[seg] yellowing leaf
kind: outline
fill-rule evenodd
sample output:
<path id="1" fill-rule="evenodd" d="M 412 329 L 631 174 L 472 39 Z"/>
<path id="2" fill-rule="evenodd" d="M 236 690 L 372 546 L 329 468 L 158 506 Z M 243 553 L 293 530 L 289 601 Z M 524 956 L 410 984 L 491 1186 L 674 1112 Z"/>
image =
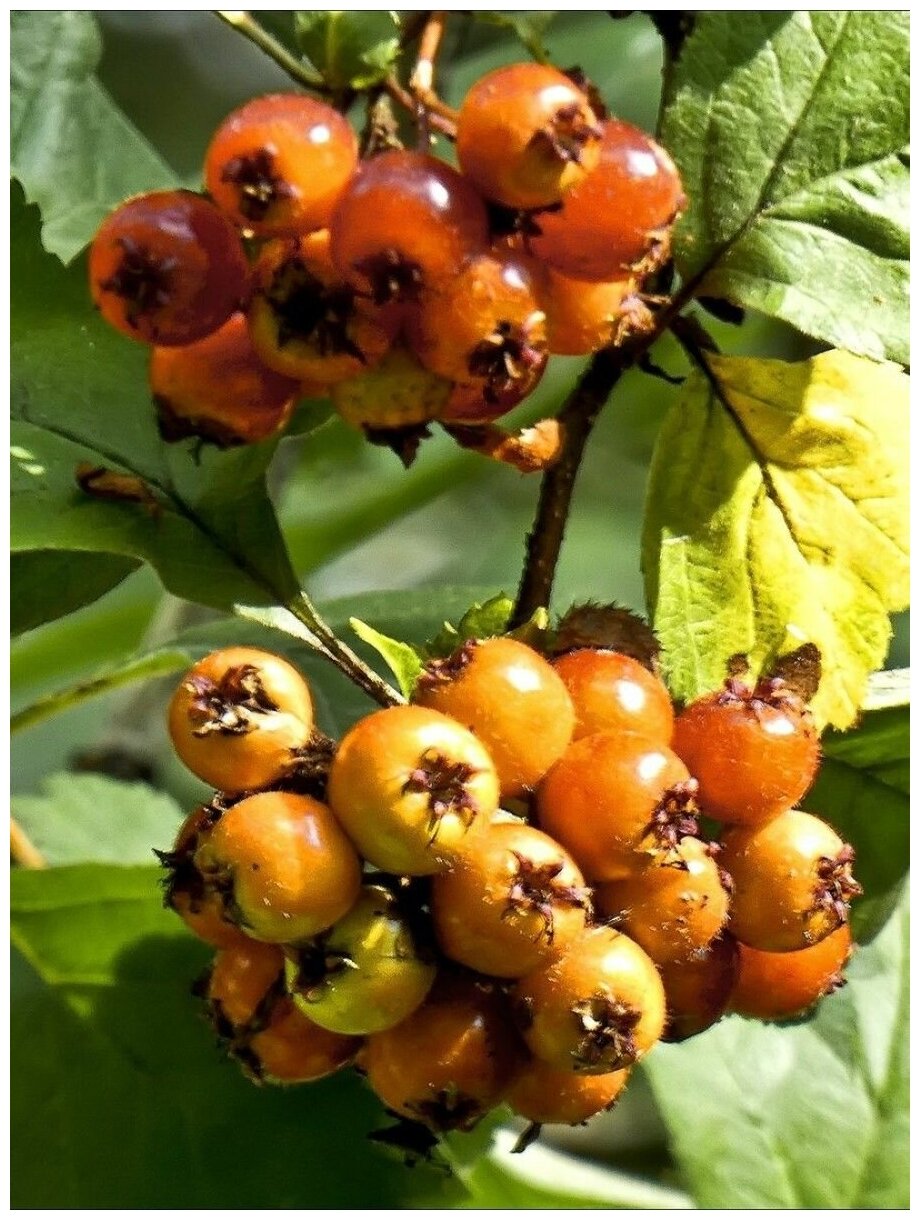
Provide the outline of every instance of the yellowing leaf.
<path id="1" fill-rule="evenodd" d="M 823 653 L 823 679 L 813 707 L 819 722 L 845 728 L 857 717 L 869 672 L 883 663 L 890 634 L 889 613 L 908 604 L 908 377 L 894 366 L 834 351 L 801 363 L 706 356 L 708 373 L 694 372 L 663 426 L 653 460 L 643 542 L 643 560 L 649 604 L 674 693 L 685 700 L 721 684 L 731 655 L 746 652 L 756 672 L 763 672 L 779 654 L 809 640 Z"/>

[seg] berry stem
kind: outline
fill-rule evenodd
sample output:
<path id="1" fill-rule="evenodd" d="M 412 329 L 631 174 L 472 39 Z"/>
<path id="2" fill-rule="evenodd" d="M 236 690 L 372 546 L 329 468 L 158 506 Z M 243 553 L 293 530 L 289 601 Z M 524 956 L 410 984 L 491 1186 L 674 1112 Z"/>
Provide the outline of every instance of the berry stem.
<path id="1" fill-rule="evenodd" d="M 622 350 L 604 349 L 595 355 L 561 411 L 562 447 L 558 461 L 543 475 L 534 523 L 527 539 L 525 564 L 510 625 L 517 628 L 527 622 L 538 609 L 549 603 L 576 480 L 586 445 L 598 415 L 632 358 L 625 359 Z"/>
<path id="2" fill-rule="evenodd" d="M 286 603 L 286 608 L 315 637 L 319 651 L 377 703 L 384 707 L 395 706 L 406 702 L 403 696 L 383 680 L 368 666 L 336 634 L 324 620 L 307 594 L 302 591 L 298 597 Z"/>
<path id="3" fill-rule="evenodd" d="M 411 92 L 403 86 L 395 76 L 391 75 L 386 79 L 384 86 L 389 96 L 405 109 L 417 117 L 418 111 L 418 105 L 415 98 Z M 452 119 L 432 110 L 427 110 L 427 118 L 429 127 L 439 132 L 452 140 L 456 138 L 456 124 Z"/>
<path id="4" fill-rule="evenodd" d="M 294 56 L 253 18 L 248 11 L 215 10 L 216 16 L 252 42 L 279 65 L 294 80 L 309 90 L 324 92 L 326 88 L 323 78 L 320 74 Z"/>
<path id="5" fill-rule="evenodd" d="M 419 107 L 455 123 L 458 112 L 440 99 L 434 89 L 434 79 L 435 65 L 445 29 L 448 15 L 448 11 L 433 11 L 428 18 L 421 34 L 417 59 L 410 81 L 410 89 Z"/>
<path id="6" fill-rule="evenodd" d="M 15 819 L 11 817 L 10 824 L 10 859 L 20 867 L 34 870 L 49 868 L 48 862 L 40 851 L 35 846 L 21 826 Z"/>

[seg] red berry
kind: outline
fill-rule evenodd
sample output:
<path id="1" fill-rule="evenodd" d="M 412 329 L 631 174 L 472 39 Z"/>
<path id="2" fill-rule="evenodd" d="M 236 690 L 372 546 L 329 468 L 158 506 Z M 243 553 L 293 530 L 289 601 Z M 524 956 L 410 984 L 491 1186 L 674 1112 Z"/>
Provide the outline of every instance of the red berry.
<path id="1" fill-rule="evenodd" d="M 844 984 L 842 972 L 852 952 L 852 937 L 848 925 L 844 924 L 816 944 L 797 951 L 779 953 L 762 951 L 740 944 L 740 974 L 731 995 L 731 1007 L 733 1012 L 763 1020 L 778 1020 L 791 1018 L 809 1010 L 822 998 Z"/>
<path id="2" fill-rule="evenodd" d="M 662 983 L 653 962 L 641 948 L 628 937 L 607 927 L 589 929 L 560 957 L 515 983 L 512 993 L 521 1033 L 532 1054 L 555 1069 L 592 1075 L 608 1073 L 629 1067 L 641 1058 L 661 1036 L 665 1020 L 665 998 Z"/>
<path id="3" fill-rule="evenodd" d="M 587 355 L 615 342 L 623 332 L 629 330 L 634 309 L 635 281 L 628 277 L 594 283 L 573 279 L 547 267 L 540 298 L 546 313 L 547 346 L 550 353 L 565 355 Z"/>
<path id="4" fill-rule="evenodd" d="M 92 298 L 108 323 L 131 338 L 160 346 L 190 344 L 216 331 L 244 301 L 247 292 L 248 266 L 238 234 L 231 224 L 210 202 L 188 191 L 163 191 L 139 196 L 124 203 L 103 222 L 93 241 L 89 256 L 89 275 Z"/>
<path id="5" fill-rule="evenodd" d="M 812 717 L 799 698 L 782 687 L 764 686 L 753 690 L 733 680 L 723 690 L 692 702 L 676 719 L 673 746 L 700 784 L 699 800 L 705 812 L 720 821 L 757 826 L 798 803 L 812 783 L 819 763 L 819 737 Z"/>
<path id="6" fill-rule="evenodd" d="M 555 203 L 599 163 L 601 129 L 585 95 L 567 76 L 547 64 L 521 63 L 498 68 L 480 79 L 467 94 L 459 113 L 457 125 L 457 155 L 462 171 L 487 198 L 515 209 L 539 208 Z"/>
<path id="7" fill-rule="evenodd" d="M 527 260 L 513 254 L 482 254 L 471 257 L 453 280 L 424 296 L 408 327 L 409 343 L 425 367 L 460 384 L 455 392 L 499 408 L 501 414 L 523 399 L 539 381 L 546 363 L 546 318 L 538 301 L 534 273 Z M 456 404 L 449 414 L 456 419 Z"/>
<path id="8" fill-rule="evenodd" d="M 488 224 L 485 208 L 472 186 L 455 170 L 430 155 L 404 151 L 388 151 L 362 164 L 340 200 L 331 221 L 331 251 L 336 267 L 352 285 L 379 302 L 416 300 L 423 287 L 433 288 L 455 276 L 468 256 L 488 245 Z"/>
<path id="9" fill-rule="evenodd" d="M 202 940 L 220 949 L 246 945 L 250 940 L 239 928 L 225 917 L 223 901 L 220 896 L 209 889 L 194 863 L 194 856 L 202 836 L 207 834 L 217 816 L 217 812 L 206 806 L 198 806 L 183 822 L 171 851 L 157 853 L 168 874 L 165 880 L 165 903 L 178 914 L 193 933 Z"/>
<path id="10" fill-rule="evenodd" d="M 655 255 L 654 246 L 685 203 L 679 174 L 668 154 L 650 136 L 620 119 L 605 121 L 598 167 L 565 195 L 559 211 L 541 213 L 537 221 L 541 233 L 530 241 L 533 252 L 554 269 L 572 278 L 593 281 L 613 281 Z"/>
<path id="11" fill-rule="evenodd" d="M 665 746 L 651 746 L 641 738 L 616 731 L 594 734 L 574 742 L 548 774 L 537 792 L 537 815 L 540 826 L 568 849 L 589 881 L 611 881 L 626 878 L 657 861 L 674 861 L 680 838 L 696 832 L 695 785 L 682 761 Z"/>
<path id="12" fill-rule="evenodd" d="M 553 666 L 567 687 L 576 713 L 575 740 L 599 732 L 616 730 L 640 736 L 653 744 L 669 745 L 673 731 L 674 715 L 669 694 L 660 679 L 637 661 L 623 654 L 599 649 L 582 648 L 565 654 L 554 661 Z"/>
<path id="13" fill-rule="evenodd" d="M 548 836 L 525 823 L 510 821 L 489 825 L 459 850 L 452 869 L 433 878 L 431 893 L 431 916 L 441 949 L 449 958 L 482 973 L 502 978 L 521 977 L 559 954 L 582 933 L 591 903 L 580 872 L 568 854 Z"/>
<path id="14" fill-rule="evenodd" d="M 160 430 L 165 440 L 172 441 L 191 436 L 200 437 L 222 446 L 261 441 L 284 430 L 301 391 L 298 383 L 272 371 L 259 360 L 252 346 L 244 314 L 238 313 L 210 336 L 183 347 L 155 347 L 150 356 L 149 381 L 157 409 Z"/>
<path id="15" fill-rule="evenodd" d="M 506 1102 L 516 1114 L 536 1124 L 582 1124 L 595 1115 L 612 1108 L 628 1082 L 629 1069 L 596 1075 L 580 1075 L 570 1071 L 557 1069 L 533 1058 L 515 1080 L 507 1094 Z"/>
<path id="16" fill-rule="evenodd" d="M 481 641 L 469 640 L 444 661 L 431 662 L 417 684 L 414 701 L 444 713 L 470 727 L 492 755 L 499 776 L 503 798 L 520 797 L 537 785 L 570 742 L 575 716 L 565 686 L 544 657 L 520 641 L 501 636 Z"/>
<path id="17" fill-rule="evenodd" d="M 350 125 L 334 108 L 303 94 L 274 94 L 252 100 L 229 115 L 215 132 L 206 154 L 205 171 L 207 189 L 217 205 L 241 227 L 261 237 L 303 234 L 327 225 L 336 202 L 357 167 L 358 144 Z"/>
<path id="18" fill-rule="evenodd" d="M 678 844 L 674 859 L 666 863 L 654 863 L 636 876 L 599 886 L 594 896 L 600 915 L 615 919 L 618 926 L 640 945 L 657 964 L 692 959 L 701 955 L 721 931 L 728 918 L 729 898 L 721 872 L 707 845 L 687 836 Z"/>
<path id="19" fill-rule="evenodd" d="M 738 976 L 739 946 L 732 936 L 725 934 L 714 941 L 706 951 L 698 957 L 683 961 L 665 963 L 659 967 L 667 1002 L 667 1024 L 662 1040 L 669 1042 L 679 1042 L 699 1034 L 719 1021 L 726 1011 Z"/>
<path id="20" fill-rule="evenodd" d="M 820 941 L 847 921 L 850 900 L 862 891 L 852 877 L 853 850 L 823 820 L 798 810 L 790 810 L 762 825 L 733 827 L 725 833 L 720 861 L 734 882 L 730 930 L 741 943 L 768 952 L 785 952 L 803 949 Z"/>

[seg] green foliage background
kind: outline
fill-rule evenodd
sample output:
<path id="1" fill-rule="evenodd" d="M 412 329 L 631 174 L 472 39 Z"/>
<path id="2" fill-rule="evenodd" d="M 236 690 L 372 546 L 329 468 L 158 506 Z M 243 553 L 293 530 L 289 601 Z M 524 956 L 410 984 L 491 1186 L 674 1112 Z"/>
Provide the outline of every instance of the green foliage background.
<path id="1" fill-rule="evenodd" d="M 264 493 L 272 446 L 204 456 L 201 465 L 159 444 L 146 400 L 143 350 L 109 333 L 88 308 L 82 247 L 97 222 L 124 194 L 176 182 L 198 185 L 201 156 L 213 127 L 239 100 L 289 84 L 268 59 L 209 14 L 13 14 L 13 410 L 13 602 L 14 814 L 55 868 L 13 874 L 13 1206 L 27 1207 L 904 1207 L 906 1198 L 906 1002 L 907 714 L 903 694 L 886 697 L 849 732 L 828 734 L 825 765 L 809 806 L 839 825 L 856 845 L 866 894 L 854 916 L 864 940 L 848 985 L 805 1024 L 766 1028 L 734 1017 L 684 1047 L 658 1047 L 614 1114 L 559 1153 L 538 1148 L 511 1159 L 506 1133 L 483 1131 L 450 1147 L 454 1178 L 424 1168 L 410 1173 L 365 1140 L 382 1115 L 354 1078 L 289 1091 L 253 1090 L 218 1054 L 187 990 L 208 956 L 160 905 L 149 847 L 166 845 L 199 788 L 169 755 L 162 720 L 172 675 L 218 643 L 253 641 L 290 652 L 316 685 L 322 727 L 339 732 L 369 704 L 306 647 L 251 620 L 307 585 L 339 632 L 375 663 L 380 660 L 349 633 L 352 615 L 397 639 L 418 642 L 500 588 L 513 593 L 538 486 L 435 438 L 410 472 L 308 403 L 268 473 L 278 524 Z M 804 361 L 831 344 L 870 357 L 906 360 L 905 21 L 897 14 L 707 14 L 668 83 L 664 132 L 694 200 L 677 242 L 678 266 L 687 278 L 706 274 L 705 291 L 755 309 L 741 329 L 705 319 L 726 356 Z M 700 489 L 681 420 L 723 419 L 697 372 L 682 392 L 640 372 L 628 373 L 591 441 L 557 580 L 556 607 L 586 596 L 646 609 L 640 550 L 646 482 L 667 487 L 645 517 L 644 564 L 653 609 L 659 584 L 670 592 L 659 618 L 678 684 L 704 681 L 681 651 L 691 620 L 716 614 L 727 571 L 683 585 L 659 564 L 663 531 Z M 662 44 L 651 21 L 639 14 L 615 22 L 600 12 L 453 21 L 440 78 L 451 101 L 488 68 L 532 52 L 587 71 L 617 114 L 654 129 L 661 91 Z M 300 21 L 301 45 L 319 69 L 350 79 L 389 64 L 392 30 L 380 15 L 330 37 L 328 16 Z M 165 507 L 160 521 L 73 496 L 72 466 L 111 458 L 134 463 Z M 904 596 L 859 569 L 866 656 L 853 648 L 857 690 L 867 669 L 906 663 L 906 633 L 899 623 L 889 649 L 887 614 Z M 558 358 L 521 420 L 556 411 L 583 363 Z M 155 786 L 75 770 L 112 751 L 152 760 Z M 676 342 L 660 340 L 654 360 L 680 376 L 690 369 Z M 840 117 L 856 112 L 861 120 L 845 150 L 827 153 Z M 866 419 L 871 438 L 891 442 L 900 420 Z M 705 654 L 708 680 L 729 651 L 724 640 Z M 264 15 L 294 45 L 290 15 Z M 250 619 L 214 617 L 244 605 Z M 877 369 L 865 366 L 870 404 Z M 182 597 L 211 609 L 191 614 Z M 702 271 L 714 249 L 727 256 Z"/>

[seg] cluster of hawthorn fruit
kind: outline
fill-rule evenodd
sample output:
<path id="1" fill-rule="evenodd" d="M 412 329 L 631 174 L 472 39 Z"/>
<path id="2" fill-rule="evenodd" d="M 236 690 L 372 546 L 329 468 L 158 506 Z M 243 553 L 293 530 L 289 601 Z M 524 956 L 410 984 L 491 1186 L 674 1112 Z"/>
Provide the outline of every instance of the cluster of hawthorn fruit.
<path id="1" fill-rule="evenodd" d="M 148 377 L 165 440 L 195 435 L 224 445 L 258 441 L 283 431 L 299 398 L 329 397 L 343 419 L 409 457 L 432 420 L 468 439 L 523 400 L 537 386 L 551 353 L 581 355 L 617 342 L 650 316 L 636 290 L 667 256 L 669 227 L 683 205 L 680 177 L 670 157 L 651 137 L 624 121 L 608 117 L 594 91 L 551 66 L 528 63 L 497 69 L 472 86 L 458 114 L 456 141 L 458 169 L 428 153 L 387 146 L 361 158 L 352 127 L 333 107 L 304 94 L 277 94 L 254 99 L 229 115 L 216 131 L 205 157 L 206 196 L 182 190 L 161 191 L 129 199 L 103 222 L 90 249 L 89 272 L 92 297 L 106 320 L 129 337 L 153 345 Z"/>
<path id="2" fill-rule="evenodd" d="M 201 660 L 183 678 L 170 705 L 169 726 L 177 754 L 194 773 L 221 791 L 185 821 L 172 851 L 165 852 L 167 903 L 218 953 L 202 990 L 219 1036 L 250 1077 L 285 1084 L 313 1080 L 354 1063 L 388 1111 L 432 1134 L 471 1127 L 496 1105 L 505 1104 L 532 1124 L 580 1123 L 615 1104 L 633 1066 L 660 1040 L 685 1040 L 714 1024 L 726 1010 L 770 1020 L 801 1014 L 839 984 L 851 947 L 847 908 L 859 889 L 851 874 L 853 851 L 826 822 L 796 808 L 820 764 L 818 734 L 804 700 L 781 676 L 749 684 L 737 675 L 677 713 L 654 665 L 588 642 L 574 615 L 562 620 L 546 655 L 511 635 L 469 640 L 423 669 L 410 703 L 377 710 L 357 722 L 337 745 L 315 730 L 310 690 L 298 671 L 278 656 L 247 648 L 224 649 Z M 718 840 L 708 842 L 699 828 L 704 814 Z"/>

